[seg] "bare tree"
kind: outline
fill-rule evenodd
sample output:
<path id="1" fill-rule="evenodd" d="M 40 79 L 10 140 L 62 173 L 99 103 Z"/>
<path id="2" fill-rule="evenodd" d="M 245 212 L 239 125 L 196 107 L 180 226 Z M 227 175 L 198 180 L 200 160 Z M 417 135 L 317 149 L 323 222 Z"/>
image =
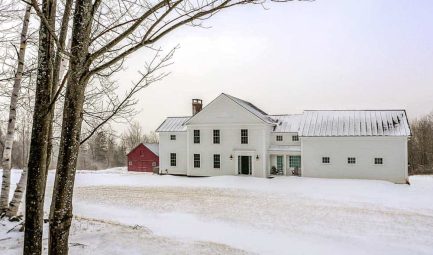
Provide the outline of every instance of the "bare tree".
<path id="1" fill-rule="evenodd" d="M 50 221 L 49 254 L 67 254 L 69 230 L 72 218 L 72 202 L 76 165 L 80 144 L 86 141 L 80 139 L 83 118 L 86 87 L 94 76 L 109 76 L 121 69 L 124 59 L 141 49 L 153 50 L 156 43 L 175 30 L 185 25 L 200 26 L 204 20 L 223 10 L 237 5 L 254 4 L 263 4 L 263 0 L 214 0 L 199 2 L 180 0 L 165 0 L 153 3 L 146 1 L 126 1 L 76 0 L 74 9 L 71 50 L 70 54 L 64 51 L 64 47 L 56 35 L 54 14 L 56 9 L 56 0 L 43 0 L 41 10 L 36 0 L 31 1 L 41 20 L 39 43 L 39 54 L 38 75 L 32 137 L 29 162 L 29 177 L 27 182 L 26 227 L 24 252 L 30 254 L 41 254 L 41 248 L 43 204 L 46 176 L 48 147 L 46 141 L 50 135 L 50 108 L 60 89 L 53 95 L 53 68 L 51 64 L 55 62 L 53 51 L 54 43 L 59 51 L 69 55 L 69 69 L 65 85 L 63 114 L 59 153 L 53 197 L 53 216 Z M 167 65 L 170 54 L 162 57 L 158 54 L 150 63 L 137 86 L 143 87 L 150 82 L 161 79 L 164 75 L 157 75 L 158 71 Z M 108 119 L 101 120 L 102 125 L 111 118 L 109 114 Z M 65 6 L 71 1 L 67 0 Z"/>
<path id="2" fill-rule="evenodd" d="M 12 149 L 14 140 L 15 132 L 16 116 L 18 103 L 17 103 L 20 90 L 21 90 L 21 81 L 24 69 L 24 64 L 25 54 L 27 43 L 27 36 L 31 11 L 31 7 L 29 4 L 26 8 L 23 20 L 23 24 L 21 34 L 20 46 L 17 58 L 18 58 L 17 71 L 16 69 L 15 79 L 11 96 L 9 115 L 9 119 L 8 124 L 2 160 L 3 173 L 1 194 L 0 199 L 0 213 L 5 213 L 8 208 L 10 188 L 10 181 L 12 158 L 11 160 L 12 153 Z"/>
<path id="3" fill-rule="evenodd" d="M 409 153 L 409 170 L 410 174 L 433 174 L 433 113 L 425 116 L 420 119 L 416 120 L 411 123 L 412 136 L 409 141 L 408 147 Z"/>

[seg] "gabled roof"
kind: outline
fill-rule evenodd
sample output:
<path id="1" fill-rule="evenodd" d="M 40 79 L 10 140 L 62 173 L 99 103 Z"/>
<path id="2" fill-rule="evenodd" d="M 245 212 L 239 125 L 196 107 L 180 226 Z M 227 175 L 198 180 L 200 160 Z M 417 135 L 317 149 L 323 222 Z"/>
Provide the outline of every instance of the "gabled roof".
<path id="1" fill-rule="evenodd" d="M 157 128 L 156 132 L 179 132 L 186 131 L 186 125 L 184 125 L 185 122 L 191 118 L 192 117 L 186 116 L 188 117 L 169 117 Z"/>
<path id="2" fill-rule="evenodd" d="M 290 115 L 272 115 L 268 116 L 271 117 L 276 122 L 276 126 L 274 128 L 273 132 L 290 133 L 296 133 L 300 130 L 299 129 L 303 115 L 303 114 L 294 114 Z"/>
<path id="3" fill-rule="evenodd" d="M 144 146 L 147 148 L 153 153 L 157 156 L 159 156 L 159 144 L 157 143 L 141 143 L 139 144 L 130 151 L 126 156 L 127 156 L 137 149 L 138 148 L 143 145 Z"/>
<path id="4" fill-rule="evenodd" d="M 314 110 L 312 111 L 304 111 L 304 115 L 301 122 L 299 132 L 299 136 L 313 136 L 317 137 L 330 136 L 410 136 L 411 134 L 405 110 L 344 110 L 340 111 L 336 110 L 328 110 L 324 111 L 320 110 Z"/>
<path id="5" fill-rule="evenodd" d="M 159 156 L 159 144 L 157 143 L 143 143 L 143 145 L 149 149 L 151 151 L 157 156 Z"/>
<path id="6" fill-rule="evenodd" d="M 269 115 L 262 110 L 251 103 L 249 102 L 235 97 L 224 93 L 221 94 L 226 96 L 244 108 L 259 118 L 265 122 L 269 124 L 274 124 L 275 122 Z"/>

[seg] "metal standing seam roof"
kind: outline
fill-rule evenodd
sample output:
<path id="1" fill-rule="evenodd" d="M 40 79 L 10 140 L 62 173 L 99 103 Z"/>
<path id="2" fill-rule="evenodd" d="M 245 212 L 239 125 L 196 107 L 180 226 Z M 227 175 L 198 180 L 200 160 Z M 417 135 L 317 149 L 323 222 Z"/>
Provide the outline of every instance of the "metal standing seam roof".
<path id="1" fill-rule="evenodd" d="M 157 143 L 144 143 L 142 144 L 146 147 L 156 155 L 159 156 L 159 144 Z"/>
<path id="2" fill-rule="evenodd" d="M 304 111 L 304 115 L 300 124 L 299 133 L 300 136 L 327 136 L 408 136 L 412 135 L 410 129 L 405 110 L 361 110 L 357 111 L 343 110 L 315 110 L 313 111 Z"/>
<path id="3" fill-rule="evenodd" d="M 157 128 L 156 132 L 181 132 L 186 131 L 186 125 L 183 125 L 183 124 L 192 117 L 188 116 L 186 117 L 169 117 Z"/>
<path id="4" fill-rule="evenodd" d="M 249 102 L 235 97 L 224 93 L 221 93 L 226 96 L 256 116 L 265 122 L 271 124 L 275 124 L 275 120 L 273 119 L 265 112 L 251 103 Z"/>
<path id="5" fill-rule="evenodd" d="M 294 114 L 290 115 L 270 115 L 271 118 L 275 120 L 276 124 L 275 128 L 274 128 L 273 132 L 290 133 L 296 133 L 300 130 L 299 129 L 303 116 L 303 114 Z"/>

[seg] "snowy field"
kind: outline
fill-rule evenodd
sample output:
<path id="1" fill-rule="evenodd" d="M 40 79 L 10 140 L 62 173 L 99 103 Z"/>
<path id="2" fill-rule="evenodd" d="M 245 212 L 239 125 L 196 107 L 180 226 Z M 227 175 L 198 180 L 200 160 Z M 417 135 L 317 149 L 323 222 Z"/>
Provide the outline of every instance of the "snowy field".
<path id="1" fill-rule="evenodd" d="M 270 179 L 236 176 L 193 178 L 135 173 L 128 173 L 123 169 L 112 169 L 103 171 L 79 171 L 77 175 L 74 205 L 74 219 L 71 231 L 70 254 L 264 254 L 433 254 L 433 176 L 415 176 L 410 179 L 411 185 L 398 185 L 381 181 L 317 179 L 294 177 L 281 177 Z M 21 254 L 23 234 L 14 229 L 15 223 L 0 221 L 0 254 Z M 50 199 L 54 174 L 50 172 L 47 195 Z M 15 183 L 20 173 L 16 170 L 13 175 Z"/>

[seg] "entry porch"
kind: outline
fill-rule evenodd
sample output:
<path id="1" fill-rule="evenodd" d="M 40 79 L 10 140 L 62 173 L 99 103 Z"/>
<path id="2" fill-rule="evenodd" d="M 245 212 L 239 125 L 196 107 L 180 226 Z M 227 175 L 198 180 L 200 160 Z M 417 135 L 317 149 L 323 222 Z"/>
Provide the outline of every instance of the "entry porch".
<path id="1" fill-rule="evenodd" d="M 301 150 L 300 146 L 271 146 L 268 151 L 269 157 L 269 163 L 268 170 L 270 175 L 296 175 L 301 176 Z"/>

